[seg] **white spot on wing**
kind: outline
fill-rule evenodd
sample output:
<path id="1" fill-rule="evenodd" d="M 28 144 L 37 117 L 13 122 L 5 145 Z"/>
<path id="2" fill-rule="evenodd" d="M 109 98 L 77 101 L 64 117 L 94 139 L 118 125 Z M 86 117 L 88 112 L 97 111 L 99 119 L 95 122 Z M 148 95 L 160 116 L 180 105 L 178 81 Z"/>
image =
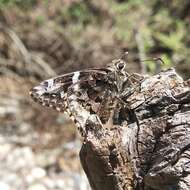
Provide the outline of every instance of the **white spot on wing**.
<path id="1" fill-rule="evenodd" d="M 77 91 L 78 91 L 79 87 L 79 84 L 75 84 L 76 83 L 77 83 L 79 79 L 80 73 L 79 71 L 75 72 L 74 73 L 74 74 L 72 78 L 73 85 L 74 83 L 75 85 L 74 86 L 74 90 Z"/>
<path id="2" fill-rule="evenodd" d="M 75 71 L 77 72 L 74 72 L 74 74 L 72 78 L 72 80 L 73 84 L 77 82 L 78 82 L 79 76 L 80 76 L 80 72 L 79 71 Z"/>
<path id="3" fill-rule="evenodd" d="M 54 80 L 53 79 L 49 79 L 49 80 L 44 81 L 48 83 L 47 89 L 51 89 L 52 88 L 54 84 Z"/>
<path id="4" fill-rule="evenodd" d="M 48 83 L 46 88 L 45 86 L 46 91 L 48 92 L 56 90 L 59 88 L 60 88 L 61 84 L 62 83 L 56 83 L 55 84 L 54 79 L 50 79 L 43 82 L 47 82 Z"/>

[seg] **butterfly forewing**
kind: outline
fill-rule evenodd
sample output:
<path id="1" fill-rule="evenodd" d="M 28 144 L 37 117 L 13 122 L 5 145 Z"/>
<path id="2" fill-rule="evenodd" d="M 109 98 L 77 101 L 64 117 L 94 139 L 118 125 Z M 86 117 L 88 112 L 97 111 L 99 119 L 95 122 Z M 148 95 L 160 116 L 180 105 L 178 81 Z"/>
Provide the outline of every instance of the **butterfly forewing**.
<path id="1" fill-rule="evenodd" d="M 75 87 L 75 91 L 79 81 L 80 84 L 84 80 L 93 80 L 93 77 L 100 78 L 104 78 L 104 75 L 106 75 L 106 73 L 105 69 L 94 69 L 92 70 L 87 70 L 70 73 L 53 78 L 46 80 L 42 82 L 37 86 L 32 89 L 31 88 L 30 94 L 33 99 L 37 102 L 38 102 L 44 106 L 49 107 L 51 107 L 59 111 L 66 111 L 67 105 L 67 98 L 68 88 L 74 84 L 76 83 Z"/>

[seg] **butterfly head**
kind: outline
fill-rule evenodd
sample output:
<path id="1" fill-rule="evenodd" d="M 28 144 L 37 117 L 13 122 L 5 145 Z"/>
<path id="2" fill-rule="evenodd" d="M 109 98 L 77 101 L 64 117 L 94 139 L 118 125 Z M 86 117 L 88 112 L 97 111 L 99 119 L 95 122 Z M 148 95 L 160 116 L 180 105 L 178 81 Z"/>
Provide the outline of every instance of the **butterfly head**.
<path id="1" fill-rule="evenodd" d="M 113 60 L 111 64 L 109 66 L 108 64 L 108 68 L 111 69 L 109 70 L 119 76 L 125 75 L 125 71 L 126 63 L 123 59 L 116 59 L 118 60 Z"/>
<path id="2" fill-rule="evenodd" d="M 113 64 L 115 64 L 115 68 L 117 72 L 121 72 L 121 73 L 125 70 L 126 62 L 124 60 L 120 59 L 119 60 L 115 60 L 117 61 Z"/>
<path id="3" fill-rule="evenodd" d="M 126 71 L 125 70 L 127 61 L 128 53 L 129 52 L 125 52 L 121 58 L 119 59 L 113 60 L 112 63 L 107 67 L 109 67 L 111 71 L 113 71 L 119 75 L 125 75 Z"/>

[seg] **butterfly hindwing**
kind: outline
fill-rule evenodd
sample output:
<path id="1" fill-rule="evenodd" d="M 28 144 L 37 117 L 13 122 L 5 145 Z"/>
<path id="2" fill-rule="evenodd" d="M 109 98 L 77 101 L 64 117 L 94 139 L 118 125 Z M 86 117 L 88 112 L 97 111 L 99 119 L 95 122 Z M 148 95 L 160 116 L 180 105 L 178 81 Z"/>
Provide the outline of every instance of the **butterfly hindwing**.
<path id="1" fill-rule="evenodd" d="M 114 100 L 115 95 L 112 87 L 109 83 L 106 78 L 102 78 L 100 81 L 99 75 L 95 75 L 90 79 L 92 80 L 81 80 L 77 83 L 74 84 L 68 88 L 68 90 L 67 99 L 70 111 L 71 112 L 73 113 L 76 120 L 80 125 L 84 126 L 89 116 L 95 115 L 100 119 L 101 123 L 101 124 L 105 124 L 109 119 L 110 118 L 111 110 Z"/>

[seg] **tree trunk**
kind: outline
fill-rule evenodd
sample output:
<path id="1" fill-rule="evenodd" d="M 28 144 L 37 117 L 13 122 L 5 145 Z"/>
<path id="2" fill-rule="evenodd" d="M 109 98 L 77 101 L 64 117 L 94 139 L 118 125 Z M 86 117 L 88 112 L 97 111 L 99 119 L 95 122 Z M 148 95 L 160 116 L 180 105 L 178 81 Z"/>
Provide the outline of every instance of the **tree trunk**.
<path id="1" fill-rule="evenodd" d="M 90 184 L 93 190 L 190 190 L 190 80 L 184 82 L 181 77 L 177 75 L 174 69 L 170 69 L 151 77 L 145 77 L 140 83 L 139 88 L 135 89 L 125 100 L 127 107 L 125 113 L 127 117 L 126 121 L 120 126 L 115 126 L 108 128 L 99 129 L 98 133 L 89 132 L 85 139 L 82 147 L 80 153 L 81 162 Z"/>

